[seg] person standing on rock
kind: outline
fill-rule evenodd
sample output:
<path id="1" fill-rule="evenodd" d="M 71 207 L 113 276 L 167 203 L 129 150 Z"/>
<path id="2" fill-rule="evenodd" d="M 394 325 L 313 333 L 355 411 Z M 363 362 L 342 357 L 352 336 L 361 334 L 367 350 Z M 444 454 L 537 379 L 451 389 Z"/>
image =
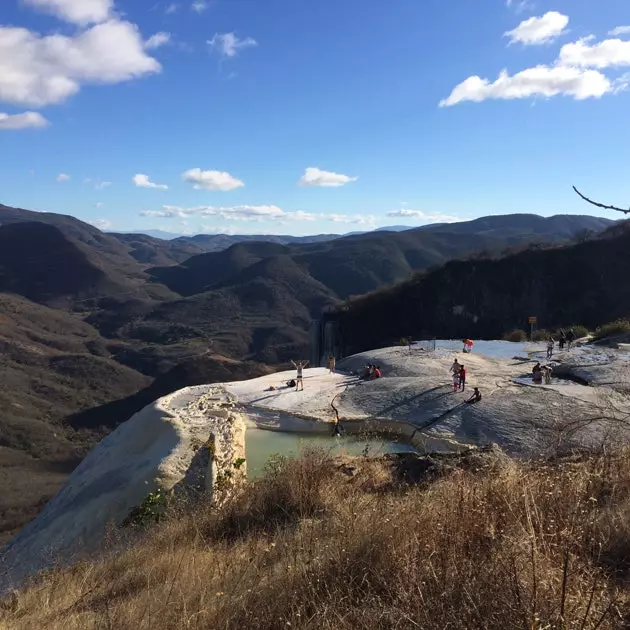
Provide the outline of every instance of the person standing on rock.
<path id="1" fill-rule="evenodd" d="M 460 373 L 454 371 L 453 374 L 453 391 L 454 393 L 459 391 L 460 383 Z"/>
<path id="2" fill-rule="evenodd" d="M 455 358 L 453 363 L 450 369 L 450 372 L 454 374 L 459 374 L 461 364 L 459 363 L 457 358 Z"/>
<path id="3" fill-rule="evenodd" d="M 553 337 L 549 337 L 548 341 L 547 342 L 547 359 L 551 359 L 552 358 L 555 345 L 555 341 L 554 341 Z"/>
<path id="4" fill-rule="evenodd" d="M 460 367 L 459 375 L 459 387 L 463 393 L 464 389 L 465 391 L 466 375 L 466 369 L 463 363 Z"/>
<path id="5" fill-rule="evenodd" d="M 567 334 L 567 349 L 570 351 L 575 340 L 576 336 L 573 330 L 571 328 Z"/>
<path id="6" fill-rule="evenodd" d="M 335 371 L 336 365 L 336 360 L 334 356 L 330 354 L 328 361 L 329 373 L 334 375 Z"/>
<path id="7" fill-rule="evenodd" d="M 300 361 L 296 362 L 292 360 L 291 362 L 297 371 L 296 382 L 296 391 L 303 390 L 304 389 L 303 384 L 303 369 L 308 365 L 309 361 Z"/>
<path id="8" fill-rule="evenodd" d="M 564 331 L 565 330 L 561 330 L 559 338 L 559 349 L 563 351 L 566 344 L 566 335 Z"/>

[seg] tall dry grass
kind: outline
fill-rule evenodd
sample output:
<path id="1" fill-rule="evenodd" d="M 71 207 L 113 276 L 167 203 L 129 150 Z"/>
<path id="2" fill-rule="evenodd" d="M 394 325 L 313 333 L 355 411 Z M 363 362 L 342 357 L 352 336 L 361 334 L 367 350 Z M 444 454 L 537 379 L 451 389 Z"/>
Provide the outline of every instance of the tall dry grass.
<path id="1" fill-rule="evenodd" d="M 0 613 L 0 627 L 58 630 L 179 628 L 376 629 L 382 628 L 463 629 L 604 629 L 629 627 L 627 575 L 630 570 L 630 460 L 628 451 L 551 464 L 521 464 L 478 457 L 414 486 L 399 484 L 391 464 L 358 460 L 356 476 L 348 477 L 322 453 L 310 453 L 301 459 L 277 464 L 266 477 L 217 509 L 206 506 L 174 514 L 129 549 L 109 558 L 48 573 L 36 584 L 6 600 Z"/>

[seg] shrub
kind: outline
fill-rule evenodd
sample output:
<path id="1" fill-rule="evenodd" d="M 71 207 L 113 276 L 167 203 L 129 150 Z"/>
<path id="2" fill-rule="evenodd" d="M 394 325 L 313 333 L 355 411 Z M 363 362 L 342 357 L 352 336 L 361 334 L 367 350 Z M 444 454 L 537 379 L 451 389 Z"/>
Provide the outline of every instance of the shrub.
<path id="1" fill-rule="evenodd" d="M 600 326 L 596 329 L 595 334 L 596 339 L 618 335 L 630 332 L 630 321 L 626 319 L 619 319 L 617 320 Z"/>
<path id="2" fill-rule="evenodd" d="M 549 332 L 543 329 L 533 331 L 532 340 L 538 342 L 547 340 L 550 334 Z"/>
<path id="3" fill-rule="evenodd" d="M 483 460 L 473 455 L 468 463 L 418 485 L 401 486 L 386 464 L 354 460 L 351 475 L 322 455 L 311 454 L 297 461 L 278 460 L 270 467 L 267 476 L 221 507 L 200 506 L 161 521 L 133 543 L 99 559 L 42 575 L 40 584 L 12 594 L 11 602 L 0 603 L 0 627 L 69 630 L 100 627 L 127 630 L 140 628 L 179 629 L 227 628 L 377 630 L 408 628 L 465 630 L 469 628 L 544 628 L 598 630 L 629 627 L 630 509 L 630 452 L 626 452 L 545 464 Z"/>
<path id="4" fill-rule="evenodd" d="M 527 333 L 521 329 L 515 329 L 503 335 L 504 340 L 512 342 L 522 342 L 527 341 L 528 337 Z"/>
<path id="5" fill-rule="evenodd" d="M 564 330 L 565 334 L 570 330 L 573 330 L 577 340 L 578 339 L 585 337 L 589 334 L 589 329 L 585 326 L 575 324 L 577 325 L 573 325 L 566 327 L 558 328 L 554 334 L 554 338 L 557 340 L 560 336 L 561 330 Z"/>

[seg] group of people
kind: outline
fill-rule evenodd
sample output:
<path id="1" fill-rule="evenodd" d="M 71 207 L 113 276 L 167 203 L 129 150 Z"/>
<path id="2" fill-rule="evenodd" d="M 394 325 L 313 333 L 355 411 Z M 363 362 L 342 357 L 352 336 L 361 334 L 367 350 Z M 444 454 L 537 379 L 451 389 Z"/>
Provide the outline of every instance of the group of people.
<path id="1" fill-rule="evenodd" d="M 539 384 L 545 383 L 546 384 L 551 384 L 552 367 L 547 365 L 541 365 L 539 361 L 532 369 L 532 379 L 534 383 Z"/>
<path id="2" fill-rule="evenodd" d="M 459 363 L 458 359 L 456 358 L 453 363 L 450 370 L 452 372 L 453 384 L 453 392 L 461 391 L 465 391 L 466 375 L 466 369 L 464 365 Z"/>
<path id="3" fill-rule="evenodd" d="M 362 380 L 372 380 L 377 379 L 382 377 L 382 372 L 380 367 L 372 364 L 367 364 L 364 369 L 364 373 L 361 377 Z"/>
<path id="4" fill-rule="evenodd" d="M 452 373 L 453 385 L 453 392 L 464 391 L 466 383 L 466 370 L 465 365 L 459 363 L 458 359 L 456 357 L 449 371 Z M 467 404 L 471 404 L 480 402 L 482 398 L 480 390 L 474 386 L 472 396 L 464 402 Z"/>
<path id="5" fill-rule="evenodd" d="M 558 340 L 558 345 L 560 350 L 564 350 L 566 345 L 567 350 L 571 350 L 573 344 L 576 338 L 575 332 L 571 328 L 567 333 L 562 329 L 561 329 Z M 546 355 L 547 359 L 552 359 L 555 346 L 555 339 L 551 335 L 547 341 L 547 353 Z"/>
<path id="6" fill-rule="evenodd" d="M 571 350 L 573 344 L 576 338 L 575 332 L 571 329 L 566 333 L 562 328 L 559 337 L 559 347 L 562 351 L 566 346 L 568 350 Z"/>

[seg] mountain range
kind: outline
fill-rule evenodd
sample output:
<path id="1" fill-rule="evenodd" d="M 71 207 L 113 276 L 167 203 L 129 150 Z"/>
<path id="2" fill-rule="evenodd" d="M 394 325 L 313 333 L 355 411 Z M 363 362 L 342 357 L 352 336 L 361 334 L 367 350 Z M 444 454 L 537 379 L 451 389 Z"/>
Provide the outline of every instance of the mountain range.
<path id="1" fill-rule="evenodd" d="M 473 254 L 484 249 L 491 256 L 533 243 L 557 244 L 605 230 L 611 222 L 593 217 L 508 215 L 449 225 L 436 225 L 402 231 L 381 231 L 334 238 L 323 236 L 279 242 L 277 236 L 235 237 L 204 235 L 163 240 L 148 235 L 103 233 L 95 227 L 70 216 L 29 211 L 0 205 L 0 417 L 0 478 L 6 491 L 0 495 L 0 538 L 7 536 L 35 514 L 94 442 L 112 428 L 112 418 L 121 421 L 158 395 L 198 382 L 251 377 L 308 352 L 308 328 L 312 319 L 357 295 L 408 280 L 415 273 L 459 258 L 465 267 Z"/>

